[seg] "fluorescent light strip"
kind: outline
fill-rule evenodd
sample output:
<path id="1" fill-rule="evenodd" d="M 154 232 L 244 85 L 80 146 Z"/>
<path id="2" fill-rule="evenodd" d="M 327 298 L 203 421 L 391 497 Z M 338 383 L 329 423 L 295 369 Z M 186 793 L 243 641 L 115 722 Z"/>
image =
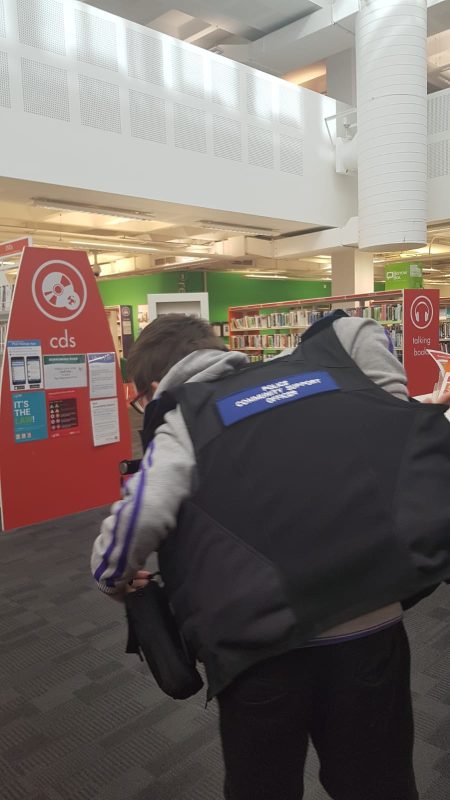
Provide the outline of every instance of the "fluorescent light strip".
<path id="1" fill-rule="evenodd" d="M 245 277 L 255 279 L 279 280 L 289 280 L 289 277 L 284 275 L 276 275 L 270 274 L 268 275 L 263 273 L 261 274 L 253 273 L 251 274 L 247 273 Z"/>
<path id="2" fill-rule="evenodd" d="M 43 198 L 33 198 L 32 202 L 33 206 L 48 209 L 59 211 L 69 211 L 82 213 L 95 214 L 114 217 L 122 217 L 126 220 L 139 220 L 143 221 L 153 220 L 155 217 L 154 213 L 129 210 L 87 205 L 85 204 L 71 203 L 64 201 L 59 201 Z"/>
<path id="3" fill-rule="evenodd" d="M 143 246 L 129 245 L 122 243 L 118 244 L 112 243 L 106 243 L 95 241 L 74 240 L 70 240 L 69 243 L 75 245 L 85 247 L 88 249 L 95 249 L 101 251 L 106 249 L 109 250 L 118 251 L 150 253 L 154 252 L 160 254 L 167 251 L 162 251 L 161 248 Z"/>
<path id="4" fill-rule="evenodd" d="M 241 226 L 238 224 L 214 222 L 210 220 L 200 220 L 198 223 L 201 227 L 207 229 L 233 232 L 245 235 L 245 234 L 252 235 L 272 235 L 278 231 L 268 228 L 261 228 L 250 226 Z"/>

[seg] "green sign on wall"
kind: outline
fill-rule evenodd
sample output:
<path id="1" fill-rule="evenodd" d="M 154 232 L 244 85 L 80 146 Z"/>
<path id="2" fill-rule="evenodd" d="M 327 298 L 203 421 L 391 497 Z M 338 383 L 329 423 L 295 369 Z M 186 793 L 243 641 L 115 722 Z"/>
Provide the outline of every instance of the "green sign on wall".
<path id="1" fill-rule="evenodd" d="M 385 274 L 386 282 L 385 287 L 386 291 L 410 288 L 416 289 L 423 288 L 423 279 L 422 268 L 420 264 L 409 262 L 406 263 L 390 264 L 385 267 Z"/>

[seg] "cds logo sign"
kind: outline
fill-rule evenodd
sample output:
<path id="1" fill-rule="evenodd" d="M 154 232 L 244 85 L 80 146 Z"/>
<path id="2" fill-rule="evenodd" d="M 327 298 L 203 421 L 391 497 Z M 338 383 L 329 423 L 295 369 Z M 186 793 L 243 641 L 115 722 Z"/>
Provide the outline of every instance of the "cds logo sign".
<path id="1" fill-rule="evenodd" d="M 67 322 L 77 317 L 84 309 L 87 298 L 87 292 L 85 280 L 76 267 L 65 261 L 54 260 L 46 262 L 39 267 L 33 277 L 32 286 L 32 296 L 37 307 L 47 318 L 60 322 Z"/>
<path id="2" fill-rule="evenodd" d="M 434 310 L 431 300 L 427 296 L 421 295 L 414 299 L 410 309 L 411 319 L 414 327 L 420 330 L 423 330 L 429 327 L 433 320 Z"/>

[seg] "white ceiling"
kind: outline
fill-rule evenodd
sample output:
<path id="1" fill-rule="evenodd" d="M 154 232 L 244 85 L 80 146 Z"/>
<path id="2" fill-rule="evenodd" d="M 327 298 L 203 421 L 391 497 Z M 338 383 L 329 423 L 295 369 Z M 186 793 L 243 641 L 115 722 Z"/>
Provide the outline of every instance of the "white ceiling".
<path id="1" fill-rule="evenodd" d="M 288 28 L 285 36 L 278 40 L 276 32 L 310 15 L 321 8 L 333 5 L 330 0 L 242 0 L 81 0 L 81 1 L 176 38 L 207 49 L 216 50 L 233 59 L 251 64 L 272 74 L 282 75 L 354 46 L 353 17 L 346 18 L 345 25 L 328 24 L 300 40 L 299 33 Z M 430 93 L 450 86 L 450 0 L 442 0 L 431 5 L 428 11 L 429 45 L 428 75 Z M 319 88 L 315 86 L 309 87 L 319 91 L 327 90 L 322 81 Z M 275 38 L 271 36 L 261 44 L 263 38 L 275 32 Z"/>
<path id="2" fill-rule="evenodd" d="M 309 231 L 308 227 L 298 223 L 189 206 L 133 199 L 133 198 L 8 179 L 0 179 L 0 242 L 31 235 L 35 245 L 86 250 L 104 276 L 194 269 L 267 273 L 314 280 L 330 278 L 331 254 L 277 259 L 269 257 L 270 239 Z M 433 228 L 429 235 L 430 246 L 415 254 L 393 254 L 376 256 L 375 270 L 377 279 L 383 280 L 385 261 L 416 260 L 424 264 L 427 280 L 449 283 L 450 271 L 450 222 Z M 239 226 L 259 229 L 261 238 L 253 239 L 252 251 L 261 254 L 253 258 L 245 255 L 244 231 L 239 237 Z M 33 204 L 33 197 L 82 206 L 87 211 L 46 208 Z M 155 218 L 145 221 L 129 219 L 114 215 L 114 209 L 122 214 L 127 210 L 151 213 Z M 111 214 L 95 212 L 95 207 L 103 211 L 111 210 Z M 203 224 L 211 219 L 217 226 Z"/>
<path id="3" fill-rule="evenodd" d="M 297 232 L 308 231 L 313 228 L 302 223 L 215 210 L 139 199 L 31 182 L 0 178 L 0 242 L 30 235 L 35 245 L 88 250 L 101 265 L 121 261 L 120 270 L 147 272 L 178 268 L 177 258 L 189 258 L 185 268 L 238 269 L 253 265 L 238 263 L 243 259 L 217 252 L 216 244 L 239 236 L 243 227 L 242 236 L 253 228 L 266 238 Z M 53 203 L 80 205 L 87 211 L 47 208 L 40 200 L 44 198 Z M 126 210 L 150 213 L 155 219 L 146 220 L 124 219 L 122 215 Z M 309 270 L 309 262 L 301 266 L 297 260 L 293 265 L 294 274 Z M 110 215 L 95 213 L 95 208 L 112 211 Z M 265 268 L 270 268 L 269 259 L 263 259 Z M 121 211 L 121 216 L 114 216 L 114 209 Z M 318 268 L 311 259 L 311 268 Z M 167 263 L 161 264 L 160 258 L 165 258 Z"/>
<path id="4" fill-rule="evenodd" d="M 92 0 L 88 3 L 129 20 L 160 31 L 167 34 L 208 48 L 223 43 L 254 41 L 263 36 L 311 13 L 325 3 L 308 0 L 235 0 L 155 0 L 135 0 L 131 2 L 124 0 Z"/>

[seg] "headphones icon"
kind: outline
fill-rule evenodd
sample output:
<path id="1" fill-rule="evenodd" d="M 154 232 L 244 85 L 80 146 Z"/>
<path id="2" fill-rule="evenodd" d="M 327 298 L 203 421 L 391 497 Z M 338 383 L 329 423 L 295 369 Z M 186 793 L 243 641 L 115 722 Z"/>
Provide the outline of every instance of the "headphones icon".
<path id="1" fill-rule="evenodd" d="M 419 308 L 422 306 L 426 307 L 425 308 L 424 315 L 424 319 L 425 323 L 429 323 L 430 314 L 429 307 L 427 303 L 423 300 L 418 303 L 417 304 L 415 308 L 415 319 L 417 323 L 420 323 L 420 315 Z"/>
<path id="2" fill-rule="evenodd" d="M 417 329 L 422 330 L 429 327 L 434 317 L 434 310 L 432 302 L 427 296 L 421 295 L 413 301 L 410 312 L 411 320 L 413 324 Z"/>

